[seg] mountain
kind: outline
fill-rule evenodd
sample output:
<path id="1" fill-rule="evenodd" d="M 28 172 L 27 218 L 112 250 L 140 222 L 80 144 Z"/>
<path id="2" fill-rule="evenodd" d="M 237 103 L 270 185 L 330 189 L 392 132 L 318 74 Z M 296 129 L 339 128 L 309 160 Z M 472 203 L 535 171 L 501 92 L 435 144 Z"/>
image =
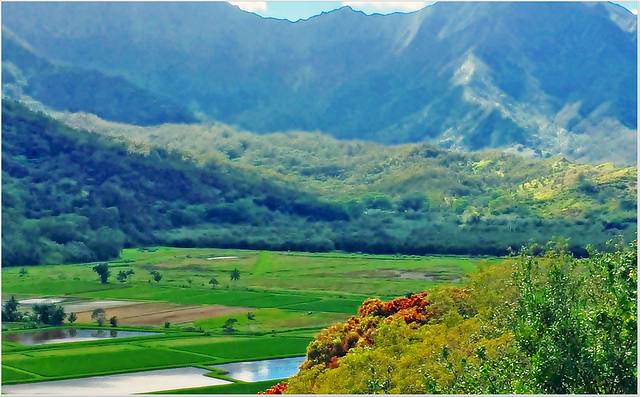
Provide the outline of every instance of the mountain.
<path id="1" fill-rule="evenodd" d="M 341 139 L 361 139 L 387 144 L 427 141 L 456 151 L 496 148 L 542 157 L 560 154 L 585 162 L 615 161 L 617 165 L 636 163 L 637 95 L 637 17 L 622 8 L 609 3 L 442 2 L 413 13 L 369 16 L 346 7 L 295 23 L 259 17 L 222 2 L 171 3 L 101 2 L 6 2 L 2 5 L 3 25 L 31 47 L 34 53 L 51 63 L 120 78 L 140 89 L 186 107 L 194 118 L 216 120 L 258 133 L 294 130 L 321 131 Z M 71 109 L 52 105 L 52 99 L 41 93 L 33 98 L 59 110 L 94 112 L 89 109 Z M 12 49 L 3 51 L 3 65 L 17 57 Z M 176 121 L 158 116 L 155 123 Z"/>
<path id="2" fill-rule="evenodd" d="M 2 36 L 2 73 L 3 91 L 13 97 L 31 102 L 36 98 L 53 109 L 75 111 L 86 111 L 111 120 L 140 125 L 152 125 L 167 122 L 195 122 L 196 118 L 185 108 L 160 95 L 152 93 L 131 83 L 123 77 L 109 75 L 99 71 L 57 64 L 35 54 L 29 46 L 3 27 Z"/>

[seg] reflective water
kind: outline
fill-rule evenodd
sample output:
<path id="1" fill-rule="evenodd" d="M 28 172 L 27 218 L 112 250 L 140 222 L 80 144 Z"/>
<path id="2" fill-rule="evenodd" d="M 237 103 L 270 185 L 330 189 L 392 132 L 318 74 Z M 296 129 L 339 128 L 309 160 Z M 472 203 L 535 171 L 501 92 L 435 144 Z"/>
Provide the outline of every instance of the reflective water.
<path id="1" fill-rule="evenodd" d="M 49 344 L 84 341 L 112 338 L 119 338 L 159 334 L 155 332 L 122 331 L 103 329 L 97 330 L 85 329 L 58 329 L 54 330 L 45 330 L 33 332 L 29 332 L 3 335 L 2 339 L 6 341 L 13 342 L 25 345 L 34 345 Z"/>
<path id="2" fill-rule="evenodd" d="M 8 385 L 2 386 L 2 394 L 36 394 L 87 395 L 121 395 L 187 388 L 221 385 L 232 383 L 228 381 L 204 376 L 208 371 L 200 368 L 187 367 L 181 368 L 147 371 L 125 374 L 99 376 L 66 380 L 39 382 L 26 384 Z"/>
<path id="3" fill-rule="evenodd" d="M 247 382 L 254 382 L 268 380 L 283 379 L 298 373 L 299 367 L 306 359 L 306 356 L 296 357 L 264 360 L 241 362 L 218 365 L 212 367 L 230 372 L 224 376 Z"/>

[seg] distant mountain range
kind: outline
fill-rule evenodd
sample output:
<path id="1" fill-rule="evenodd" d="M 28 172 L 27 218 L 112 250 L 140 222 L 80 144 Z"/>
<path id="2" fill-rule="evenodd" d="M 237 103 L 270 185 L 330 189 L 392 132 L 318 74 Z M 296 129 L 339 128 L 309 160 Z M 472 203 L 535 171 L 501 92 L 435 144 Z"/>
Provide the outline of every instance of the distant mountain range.
<path id="1" fill-rule="evenodd" d="M 3 21 L 2 50 L 3 94 L 22 100 L 35 100 L 54 110 L 92 113 L 104 119 L 143 126 L 216 120 L 256 133 L 296 130 L 320 131 L 341 139 L 358 139 L 390 144 L 425 141 L 454 150 L 502 149 L 540 157 L 561 154 L 582 162 L 613 161 L 617 164 L 635 164 L 637 147 L 637 17 L 621 7 L 608 3 L 441 2 L 414 13 L 368 16 L 347 7 L 294 23 L 284 20 L 266 19 L 220 2 L 7 2 L 2 4 Z"/>

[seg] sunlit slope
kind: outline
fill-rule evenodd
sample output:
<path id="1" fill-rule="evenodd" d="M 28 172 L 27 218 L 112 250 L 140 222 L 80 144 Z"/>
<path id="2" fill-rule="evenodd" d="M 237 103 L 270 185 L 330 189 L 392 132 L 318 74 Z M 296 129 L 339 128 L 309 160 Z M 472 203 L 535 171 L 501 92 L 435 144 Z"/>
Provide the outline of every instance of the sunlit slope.
<path id="1" fill-rule="evenodd" d="M 605 222 L 634 222 L 637 191 L 637 167 L 618 168 L 611 163 L 596 165 L 577 164 L 562 158 L 534 160 L 495 151 L 464 153 L 450 151 L 427 144 L 410 144 L 390 147 L 362 141 L 341 141 L 319 133 L 294 132 L 260 135 L 237 131 L 224 123 L 210 126 L 192 125 L 167 125 L 147 128 L 107 122 L 91 115 L 81 114 L 56 114 L 69 125 L 85 128 L 103 134 L 128 140 L 132 150 L 144 151 L 156 146 L 188 153 L 203 162 L 225 160 L 277 179 L 297 182 L 331 200 L 339 202 L 358 201 L 383 207 L 389 203 L 416 198 L 427 199 L 431 208 L 454 212 L 463 218 L 471 214 L 488 216 L 504 214 L 539 216 L 545 218 L 558 217 L 571 219 L 602 216 Z"/>

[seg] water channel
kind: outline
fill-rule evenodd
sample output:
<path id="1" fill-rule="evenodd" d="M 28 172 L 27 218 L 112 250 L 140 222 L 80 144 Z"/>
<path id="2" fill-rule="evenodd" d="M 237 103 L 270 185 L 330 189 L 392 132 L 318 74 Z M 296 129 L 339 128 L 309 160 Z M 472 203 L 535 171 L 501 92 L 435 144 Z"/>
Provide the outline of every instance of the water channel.
<path id="1" fill-rule="evenodd" d="M 224 370 L 229 372 L 225 376 L 235 379 L 247 382 L 254 382 L 287 378 L 297 373 L 300 365 L 306 360 L 306 356 L 295 357 L 264 360 L 241 362 L 231 363 L 211 366 L 215 368 Z"/>
<path id="2" fill-rule="evenodd" d="M 95 340 L 113 338 L 119 338 L 154 335 L 160 333 L 154 332 L 123 331 L 99 329 L 101 330 L 83 329 L 56 329 L 54 330 L 46 330 L 31 332 L 16 333 L 3 335 L 1 340 L 17 343 L 24 345 L 34 345 L 49 344 L 73 342 Z"/>
<path id="3" fill-rule="evenodd" d="M 192 367 L 145 371 L 125 374 L 98 376 L 75 379 L 6 385 L 2 386 L 2 394 L 13 394 L 82 395 L 125 395 L 137 393 L 145 393 L 157 391 L 199 387 L 221 385 L 231 383 L 225 380 L 204 376 L 208 371 L 204 369 Z"/>

